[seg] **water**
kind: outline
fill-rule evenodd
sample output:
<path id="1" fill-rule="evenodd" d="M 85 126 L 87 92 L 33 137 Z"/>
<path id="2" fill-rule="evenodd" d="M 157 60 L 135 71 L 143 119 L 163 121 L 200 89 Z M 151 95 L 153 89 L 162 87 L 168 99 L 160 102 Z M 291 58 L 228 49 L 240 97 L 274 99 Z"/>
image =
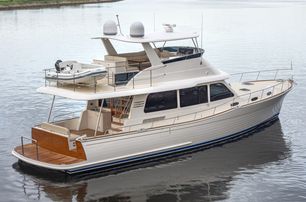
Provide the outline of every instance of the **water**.
<path id="1" fill-rule="evenodd" d="M 306 118 L 305 102 L 306 42 L 306 1 L 211 1 L 181 0 L 154 1 L 128 0 L 115 3 L 46 9 L 7 11 L 0 12 L 0 140 L 0 201 L 113 201 L 212 201 L 216 200 L 235 201 L 306 201 L 306 133 L 304 129 Z M 103 22 L 108 19 L 114 19 L 116 13 L 120 14 L 123 33 L 128 33 L 129 24 L 138 20 L 144 21 L 147 33 L 154 30 L 154 20 L 156 30 L 161 28 L 160 23 L 177 23 L 177 29 L 201 30 L 201 17 L 203 13 L 203 46 L 206 50 L 205 56 L 211 63 L 225 71 L 232 72 L 289 67 L 292 60 L 297 87 L 285 98 L 279 121 L 268 128 L 244 139 L 218 147 L 132 168 L 123 172 L 114 172 L 107 175 L 98 174 L 73 178 L 63 178 L 51 179 L 46 176 L 37 175 L 19 169 L 15 158 L 9 153 L 20 141 L 20 136 L 30 136 L 31 126 L 46 120 L 52 97 L 36 93 L 35 89 L 44 84 L 42 68 L 52 67 L 57 59 L 74 59 L 85 62 L 90 62 L 92 58 L 102 58 L 105 52 L 99 41 L 89 39 L 101 35 Z M 75 101 L 71 106 L 62 101 L 56 108 L 69 110 L 75 107 L 79 108 L 83 104 Z M 121 46 L 120 51 L 132 50 L 132 46 Z"/>

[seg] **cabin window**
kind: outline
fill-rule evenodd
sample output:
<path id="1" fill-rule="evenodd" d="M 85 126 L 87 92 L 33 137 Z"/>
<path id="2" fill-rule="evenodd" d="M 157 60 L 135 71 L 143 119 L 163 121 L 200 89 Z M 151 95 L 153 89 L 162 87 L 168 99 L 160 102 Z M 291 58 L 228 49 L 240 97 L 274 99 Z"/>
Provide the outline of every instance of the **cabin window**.
<path id="1" fill-rule="evenodd" d="M 217 84 L 210 84 L 210 101 L 215 101 L 231 97 L 235 96 L 234 95 L 224 84 L 220 83 L 215 83 Z"/>
<path id="2" fill-rule="evenodd" d="M 190 88 L 182 89 L 179 90 L 180 96 L 180 107 L 184 107 L 188 106 L 195 105 L 208 102 L 207 90 L 207 86 L 206 85 L 204 86 L 199 86 Z"/>
<path id="3" fill-rule="evenodd" d="M 147 97 L 145 106 L 144 111 L 145 113 L 152 112 L 160 111 L 165 110 L 177 108 L 177 91 L 175 90 L 171 91 L 161 92 L 149 94 Z"/>
<path id="4" fill-rule="evenodd" d="M 124 72 L 126 73 L 121 73 L 115 74 L 115 84 L 118 85 L 124 85 L 128 83 L 138 72 Z"/>

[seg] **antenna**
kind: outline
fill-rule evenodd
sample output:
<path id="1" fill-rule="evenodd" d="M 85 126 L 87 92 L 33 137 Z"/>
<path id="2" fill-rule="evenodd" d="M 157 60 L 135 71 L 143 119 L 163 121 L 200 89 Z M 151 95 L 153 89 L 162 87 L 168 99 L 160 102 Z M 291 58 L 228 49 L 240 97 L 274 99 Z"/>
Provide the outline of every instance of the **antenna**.
<path id="1" fill-rule="evenodd" d="M 203 13 L 201 13 L 201 48 L 203 51 Z M 201 56 L 201 60 L 200 64 L 202 65 L 203 61 L 203 55 Z"/>
<path id="2" fill-rule="evenodd" d="M 176 27 L 176 24 L 163 24 L 164 28 L 166 32 L 172 32 L 175 30 L 172 28 Z"/>
<path id="3" fill-rule="evenodd" d="M 201 49 L 203 49 L 203 13 L 201 13 Z"/>
<path id="4" fill-rule="evenodd" d="M 154 21 L 154 33 L 155 31 L 155 13 L 153 13 Z"/>
<path id="5" fill-rule="evenodd" d="M 293 70 L 293 63 L 291 59 L 291 70 Z"/>
<path id="6" fill-rule="evenodd" d="M 118 25 L 117 23 L 117 25 L 119 28 L 120 34 L 123 36 L 121 29 L 119 18 L 119 15 L 117 14 L 116 16 Z"/>

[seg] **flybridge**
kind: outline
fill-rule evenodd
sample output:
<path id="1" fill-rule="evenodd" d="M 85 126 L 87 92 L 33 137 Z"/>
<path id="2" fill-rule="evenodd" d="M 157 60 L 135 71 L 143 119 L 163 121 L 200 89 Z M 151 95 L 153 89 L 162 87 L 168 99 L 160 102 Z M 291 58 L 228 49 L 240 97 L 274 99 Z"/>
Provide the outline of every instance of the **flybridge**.
<path id="1" fill-rule="evenodd" d="M 177 32 L 173 30 L 174 25 L 165 24 L 165 31 L 146 34 L 143 24 L 139 22 L 133 23 L 130 28 L 130 35 L 124 35 L 120 32 L 118 33 L 116 22 L 108 21 L 103 25 L 103 35 L 94 39 L 101 39 L 107 53 L 103 58 L 93 59 L 92 64 L 82 64 L 75 61 L 64 61 L 56 64 L 56 72 L 54 72 L 54 68 L 46 70 L 46 78 L 52 74 L 52 78 L 46 80 L 45 86 L 37 90 L 40 92 L 69 98 L 83 100 L 98 99 L 150 93 L 169 90 L 173 90 L 179 87 L 184 88 L 193 87 L 199 83 L 208 82 L 214 80 L 222 80 L 228 78 L 227 74 L 214 68 L 205 61 L 202 57 L 204 50 L 199 48 L 197 40 L 198 33 L 185 33 Z M 115 40 L 130 43 L 139 43 L 143 46 L 143 51 L 136 52 L 118 53 L 111 41 Z M 192 40 L 193 46 L 166 46 L 166 41 L 177 41 L 186 39 Z M 91 74 L 95 69 L 89 70 L 88 67 L 95 67 L 104 70 L 102 75 Z M 60 78 L 69 73 L 69 81 Z M 157 47 L 155 42 L 164 42 L 161 47 Z M 80 79 L 78 75 L 80 71 L 84 72 Z M 88 74 L 88 77 L 83 77 L 83 74 Z M 180 81 L 178 86 L 177 81 Z"/>

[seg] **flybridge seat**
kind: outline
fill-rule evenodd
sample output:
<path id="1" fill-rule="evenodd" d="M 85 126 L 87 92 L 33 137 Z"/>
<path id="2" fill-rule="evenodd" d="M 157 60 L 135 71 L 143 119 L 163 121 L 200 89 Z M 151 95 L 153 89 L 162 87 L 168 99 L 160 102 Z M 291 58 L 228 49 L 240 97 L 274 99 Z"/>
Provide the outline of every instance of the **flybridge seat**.
<path id="1" fill-rule="evenodd" d="M 124 85 L 140 71 L 152 66 L 152 65 L 145 51 L 141 51 L 137 52 L 125 53 L 113 55 L 105 55 L 104 60 L 98 59 L 94 59 L 92 63 L 102 65 L 106 67 L 109 75 L 108 80 L 109 84 L 114 85 Z M 201 49 L 192 47 L 174 46 L 169 47 L 165 47 L 157 48 L 153 49 L 161 61 L 164 64 L 192 58 L 201 57 L 204 51 Z"/>
<path id="2" fill-rule="evenodd" d="M 106 55 L 103 60 L 94 59 L 92 63 L 97 64 L 105 66 L 108 72 L 108 83 L 111 85 L 123 85 L 127 83 L 131 78 L 139 72 L 140 68 L 136 66 L 134 66 L 128 61 L 127 57 Z"/>
<path id="3" fill-rule="evenodd" d="M 104 60 L 94 59 L 94 64 L 100 64 L 110 69 L 111 72 L 118 72 L 129 71 L 129 70 L 133 71 L 142 70 L 146 68 L 151 66 L 151 64 L 147 55 L 145 51 L 140 51 L 138 52 L 118 54 L 114 56 L 108 55 L 104 56 Z M 204 51 L 202 49 L 190 47 L 164 47 L 160 48 L 155 48 L 154 50 L 157 54 L 161 60 L 162 62 L 176 58 L 190 55 L 199 54 L 200 57 L 203 53 Z M 116 69 L 116 71 L 111 71 L 112 67 Z"/>

